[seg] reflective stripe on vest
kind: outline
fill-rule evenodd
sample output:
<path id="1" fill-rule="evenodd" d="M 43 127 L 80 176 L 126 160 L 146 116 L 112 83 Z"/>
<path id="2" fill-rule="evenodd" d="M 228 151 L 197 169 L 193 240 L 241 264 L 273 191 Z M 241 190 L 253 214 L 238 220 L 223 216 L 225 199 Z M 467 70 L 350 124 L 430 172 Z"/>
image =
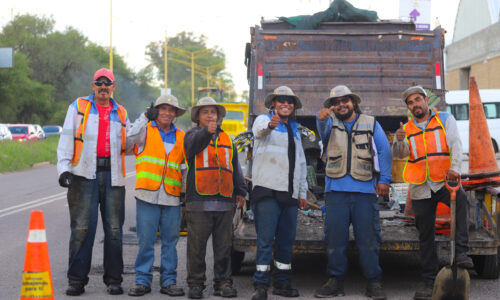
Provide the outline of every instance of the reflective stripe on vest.
<path id="1" fill-rule="evenodd" d="M 180 130 L 176 130 L 176 141 L 174 146 L 168 155 L 166 154 L 164 144 L 159 131 L 157 127 L 151 126 L 151 121 L 147 124 L 145 145 L 142 152 L 138 154 L 138 149 L 137 144 L 135 147 L 137 180 L 136 185 L 136 189 L 142 189 L 154 191 L 159 189 L 162 182 L 166 193 L 178 197 L 180 196 L 182 185 L 181 163 L 185 161 L 184 138 L 184 132 Z"/>
<path id="2" fill-rule="evenodd" d="M 195 155 L 195 180 L 197 193 L 201 195 L 215 195 L 219 194 L 225 197 L 232 197 L 233 189 L 233 168 L 232 164 L 233 154 L 233 147 L 231 138 L 224 132 L 220 132 L 215 143 L 211 140 L 208 146 L 202 151 Z"/>
<path id="3" fill-rule="evenodd" d="M 449 149 L 446 140 L 446 131 L 439 117 L 439 113 L 435 111 L 435 115 L 431 117 L 424 131 L 415 125 L 413 117 L 408 123 L 403 126 L 406 131 L 406 140 L 408 141 L 410 149 L 410 154 L 406 162 L 403 172 L 403 178 L 406 183 L 417 184 L 423 184 L 428 178 L 434 182 L 442 182 L 445 176 L 445 172 L 451 167 L 451 159 Z"/>
<path id="4" fill-rule="evenodd" d="M 91 106 L 91 101 L 81 98 L 77 98 L 77 115 L 80 119 L 80 123 L 78 127 L 76 136 L 74 138 L 74 151 L 72 161 L 72 165 L 77 165 L 81 156 L 84 144 L 86 126 Z M 121 152 L 120 152 L 122 164 L 122 172 L 124 177 L 126 176 L 125 161 L 125 155 L 126 133 L 125 134 L 127 112 L 124 107 L 117 103 L 116 104 L 118 105 L 117 110 L 118 115 L 121 125 L 122 140 L 121 147 Z"/>

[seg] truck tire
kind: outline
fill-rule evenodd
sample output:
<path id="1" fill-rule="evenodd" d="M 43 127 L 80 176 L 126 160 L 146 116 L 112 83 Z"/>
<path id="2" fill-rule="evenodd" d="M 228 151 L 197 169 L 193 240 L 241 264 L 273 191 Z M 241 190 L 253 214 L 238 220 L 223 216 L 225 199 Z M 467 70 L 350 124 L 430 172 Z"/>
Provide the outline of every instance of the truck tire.
<path id="1" fill-rule="evenodd" d="M 244 258 L 245 254 L 245 252 L 235 251 L 237 250 L 232 250 L 231 257 L 231 264 L 232 274 L 236 274 L 240 272 Z"/>
<path id="2" fill-rule="evenodd" d="M 488 279 L 499 279 L 500 259 L 500 247 L 499 247 L 496 255 L 478 255 L 472 256 L 473 261 L 475 270 L 481 278 Z"/>

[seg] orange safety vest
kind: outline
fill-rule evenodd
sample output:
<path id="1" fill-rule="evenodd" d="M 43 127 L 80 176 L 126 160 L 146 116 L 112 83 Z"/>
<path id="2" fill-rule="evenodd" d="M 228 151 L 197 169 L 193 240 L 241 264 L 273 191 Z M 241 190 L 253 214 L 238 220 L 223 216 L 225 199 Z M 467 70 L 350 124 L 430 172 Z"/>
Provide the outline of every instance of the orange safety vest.
<path id="1" fill-rule="evenodd" d="M 77 165 L 79 161 L 83 148 L 84 142 L 86 125 L 88 120 L 89 113 L 91 106 L 91 101 L 81 98 L 77 98 L 77 107 L 78 113 L 81 117 L 80 125 L 78 127 L 76 136 L 74 138 L 74 152 L 72 160 L 72 165 Z M 123 176 L 126 177 L 125 160 L 125 155 L 126 133 L 125 133 L 127 113 L 126 109 L 124 107 L 117 103 L 118 107 L 117 110 L 120 121 L 122 126 L 121 130 L 122 135 L 121 154 Z"/>
<path id="2" fill-rule="evenodd" d="M 164 145 L 158 128 L 151 125 L 151 122 L 148 122 L 146 132 L 146 141 L 143 151 L 139 153 L 137 144 L 134 149 L 136 156 L 136 189 L 142 189 L 154 191 L 159 189 L 162 182 L 167 193 L 174 196 L 179 197 L 181 192 L 182 184 L 181 164 L 185 160 L 184 137 L 184 132 L 180 130 L 176 130 L 176 142 L 173 148 L 167 156 Z"/>
<path id="3" fill-rule="evenodd" d="M 233 168 L 232 164 L 233 154 L 233 147 L 231 138 L 224 132 L 220 132 L 216 140 L 215 145 L 212 139 L 206 148 L 195 156 L 195 180 L 197 193 L 201 195 L 214 195 L 219 194 L 225 197 L 232 197 L 233 189 Z"/>
<path id="4" fill-rule="evenodd" d="M 446 140 L 446 131 L 439 117 L 439 113 L 434 110 L 435 114 L 429 121 L 424 131 L 415 125 L 413 117 L 404 127 L 406 134 L 406 140 L 409 144 L 410 150 L 410 154 L 406 162 L 403 172 L 403 179 L 406 183 L 415 184 L 423 184 L 428 178 L 434 182 L 440 182 L 444 181 L 445 173 L 451 166 L 451 161 L 450 152 Z"/>

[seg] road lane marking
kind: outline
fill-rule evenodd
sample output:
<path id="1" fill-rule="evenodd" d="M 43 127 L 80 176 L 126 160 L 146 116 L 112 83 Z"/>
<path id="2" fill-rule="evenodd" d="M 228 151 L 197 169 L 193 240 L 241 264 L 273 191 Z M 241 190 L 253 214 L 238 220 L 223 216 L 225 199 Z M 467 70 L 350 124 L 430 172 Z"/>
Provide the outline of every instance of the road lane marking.
<path id="1" fill-rule="evenodd" d="M 11 215 L 15 213 L 23 211 L 32 208 L 43 205 L 66 198 L 67 191 L 59 193 L 41 198 L 31 201 L 1 209 L 0 210 L 0 218 Z M 126 173 L 126 179 L 127 179 L 135 175 L 135 171 Z"/>

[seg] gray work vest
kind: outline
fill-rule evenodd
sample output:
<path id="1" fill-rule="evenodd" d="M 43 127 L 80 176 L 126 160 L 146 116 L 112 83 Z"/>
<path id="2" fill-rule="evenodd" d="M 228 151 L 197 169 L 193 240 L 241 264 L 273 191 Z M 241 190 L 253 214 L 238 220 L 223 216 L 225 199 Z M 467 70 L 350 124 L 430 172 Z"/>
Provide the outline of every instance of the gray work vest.
<path id="1" fill-rule="evenodd" d="M 360 114 L 353 125 L 350 133 L 348 134 L 343 122 L 339 120 L 332 114 L 333 122 L 328 144 L 327 149 L 326 176 L 333 178 L 340 178 L 348 174 L 356 180 L 363 181 L 370 181 L 373 177 L 373 152 L 372 139 L 375 126 L 375 118 L 371 116 Z"/>

